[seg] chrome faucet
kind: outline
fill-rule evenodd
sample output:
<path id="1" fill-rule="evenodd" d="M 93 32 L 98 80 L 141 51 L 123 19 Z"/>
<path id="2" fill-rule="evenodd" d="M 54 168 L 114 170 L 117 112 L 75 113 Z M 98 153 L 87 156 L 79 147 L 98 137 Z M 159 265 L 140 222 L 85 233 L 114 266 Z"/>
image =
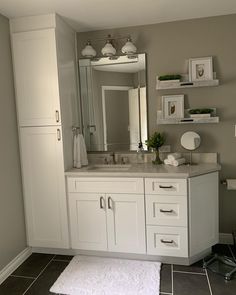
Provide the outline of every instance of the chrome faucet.
<path id="1" fill-rule="evenodd" d="M 116 164 L 116 156 L 114 152 L 109 155 L 112 157 L 112 164 Z"/>

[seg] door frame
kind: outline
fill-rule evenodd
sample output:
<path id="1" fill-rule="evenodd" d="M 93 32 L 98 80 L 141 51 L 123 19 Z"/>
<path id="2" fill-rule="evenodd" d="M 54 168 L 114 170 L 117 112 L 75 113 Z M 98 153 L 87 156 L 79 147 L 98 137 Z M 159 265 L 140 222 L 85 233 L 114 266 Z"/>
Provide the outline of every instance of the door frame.
<path id="1" fill-rule="evenodd" d="M 102 86 L 102 108 L 103 126 L 103 130 L 104 146 L 104 150 L 107 151 L 107 132 L 106 115 L 105 96 L 105 91 L 108 90 L 126 91 L 127 91 L 134 88 L 133 86 Z"/>

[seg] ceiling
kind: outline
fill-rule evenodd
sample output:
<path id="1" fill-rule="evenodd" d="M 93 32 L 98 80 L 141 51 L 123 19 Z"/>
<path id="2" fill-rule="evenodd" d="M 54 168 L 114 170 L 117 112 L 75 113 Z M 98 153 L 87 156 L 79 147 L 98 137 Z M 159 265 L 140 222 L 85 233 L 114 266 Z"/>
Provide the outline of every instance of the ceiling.
<path id="1" fill-rule="evenodd" d="M 62 16 L 78 31 L 88 31 L 112 28 L 132 26 L 157 23 L 188 19 L 231 14 L 236 13 L 236 0 L 0 0 L 0 13 L 10 18 L 27 16 L 51 13 L 55 12 Z"/>

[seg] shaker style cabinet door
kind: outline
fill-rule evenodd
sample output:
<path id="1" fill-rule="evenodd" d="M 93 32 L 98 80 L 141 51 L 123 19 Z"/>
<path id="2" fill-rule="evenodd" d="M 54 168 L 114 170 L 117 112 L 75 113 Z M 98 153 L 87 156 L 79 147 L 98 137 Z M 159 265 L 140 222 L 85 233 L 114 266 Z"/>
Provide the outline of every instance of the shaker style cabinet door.
<path id="1" fill-rule="evenodd" d="M 89 193 L 70 193 L 69 196 L 70 225 L 71 233 L 72 247 L 73 249 L 96 250 L 107 250 L 107 242 L 106 219 L 106 211 L 105 196 L 101 194 Z"/>
<path id="2" fill-rule="evenodd" d="M 26 128 L 20 128 L 20 133 L 21 153 L 24 195 L 25 202 L 26 220 L 29 246 L 38 247 L 69 248 L 66 196 L 64 176 L 64 170 L 62 144 L 61 131 L 60 127 L 28 127 Z"/>
<path id="3" fill-rule="evenodd" d="M 58 74 L 56 49 L 55 29 L 49 29 L 47 30 L 42 30 L 26 32 L 14 33 L 12 35 L 12 47 L 15 81 L 17 106 L 18 114 L 19 126 L 31 126 L 54 125 L 61 125 L 61 119 L 59 97 Z"/>
<path id="4" fill-rule="evenodd" d="M 115 252 L 138 253 L 142 254 L 146 253 L 145 222 L 144 196 L 140 195 L 130 194 L 106 194 L 107 216 L 108 247 L 108 251 Z"/>

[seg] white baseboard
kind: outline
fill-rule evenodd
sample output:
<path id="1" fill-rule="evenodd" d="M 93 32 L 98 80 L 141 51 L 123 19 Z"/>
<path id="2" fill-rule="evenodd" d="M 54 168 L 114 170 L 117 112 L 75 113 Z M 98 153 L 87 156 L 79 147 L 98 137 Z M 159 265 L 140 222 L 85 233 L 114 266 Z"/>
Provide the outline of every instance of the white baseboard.
<path id="1" fill-rule="evenodd" d="M 25 249 L 20 253 L 9 263 L 1 270 L 0 271 L 0 284 L 2 284 L 4 280 L 20 266 L 32 253 L 32 251 L 30 247 L 28 247 Z"/>
<path id="2" fill-rule="evenodd" d="M 233 244 L 233 239 L 232 234 L 228 233 L 220 233 L 219 236 L 219 243 L 222 244 Z"/>

